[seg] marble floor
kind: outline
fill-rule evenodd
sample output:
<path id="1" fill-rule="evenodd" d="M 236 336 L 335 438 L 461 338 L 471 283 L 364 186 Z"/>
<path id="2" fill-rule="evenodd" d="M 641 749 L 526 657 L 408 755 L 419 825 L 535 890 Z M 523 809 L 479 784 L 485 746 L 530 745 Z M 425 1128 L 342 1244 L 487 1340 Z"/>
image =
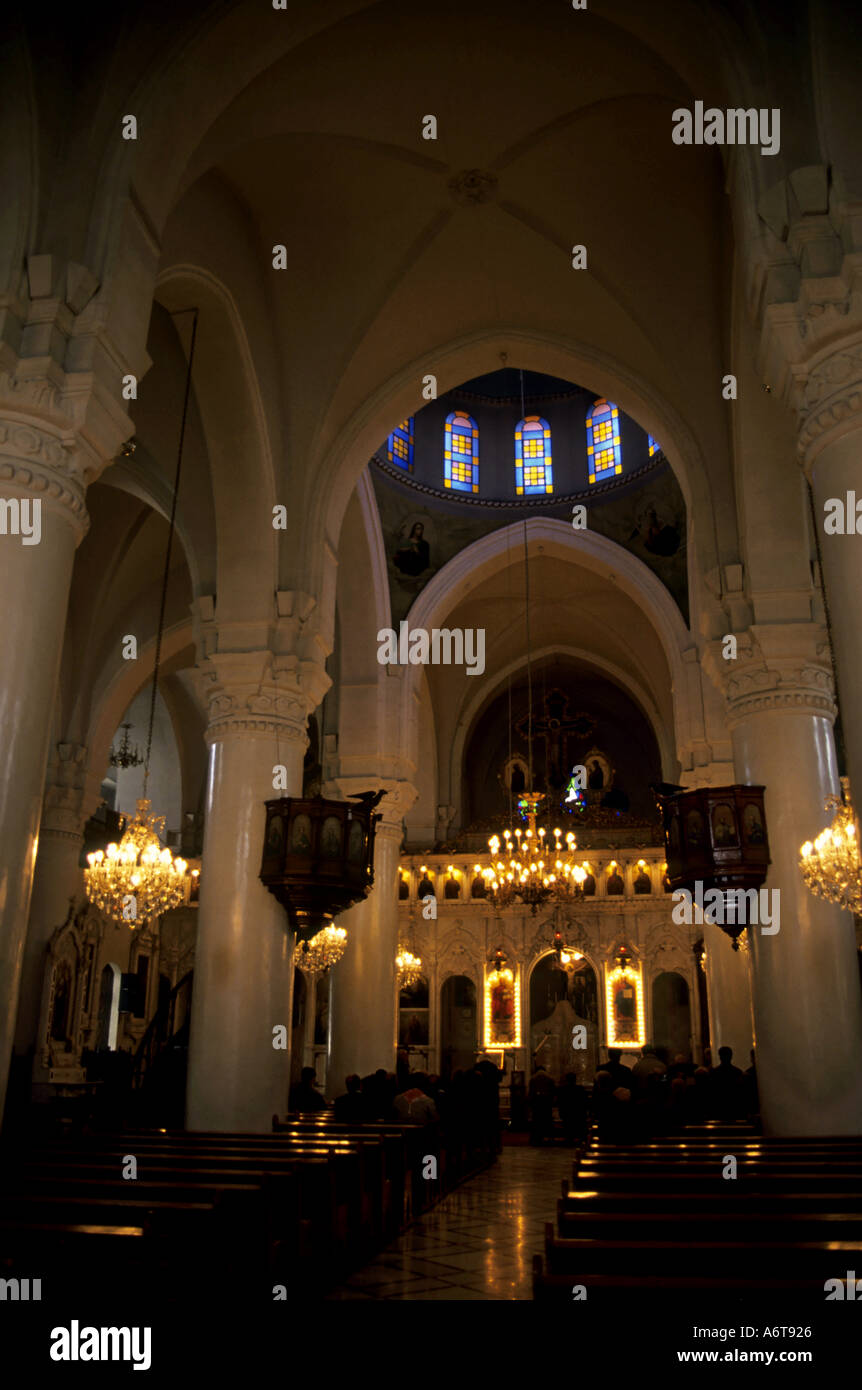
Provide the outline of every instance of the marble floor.
<path id="1" fill-rule="evenodd" d="M 571 1175 L 572 1149 L 557 1148 L 506 1147 L 493 1167 L 457 1189 L 371 1262 L 327 1295 L 332 1300 L 475 1300 L 524 1301 L 532 1298 L 531 1277 L 532 1256 L 543 1251 L 545 1223 L 554 1219 L 563 1178 Z"/>

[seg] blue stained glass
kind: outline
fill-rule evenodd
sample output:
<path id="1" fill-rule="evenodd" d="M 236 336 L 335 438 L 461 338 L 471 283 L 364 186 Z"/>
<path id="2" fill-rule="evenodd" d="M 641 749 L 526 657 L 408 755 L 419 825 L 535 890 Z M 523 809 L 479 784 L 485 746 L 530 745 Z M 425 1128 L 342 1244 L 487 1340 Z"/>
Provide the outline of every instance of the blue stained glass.
<path id="1" fill-rule="evenodd" d="M 586 419 L 588 474 L 590 484 L 621 474 L 622 470 L 618 406 L 602 398 L 597 400 L 587 413 Z"/>
<path id="2" fill-rule="evenodd" d="M 413 472 L 414 456 L 414 420 L 412 416 L 398 425 L 388 437 L 388 447 L 387 451 L 389 461 L 409 472 Z"/>
<path id="3" fill-rule="evenodd" d="M 649 453 L 650 458 L 656 454 L 656 453 L 661 451 L 661 447 L 651 435 L 648 435 Z"/>
<path id="4" fill-rule="evenodd" d="M 479 431 L 475 421 L 467 412 L 456 410 L 447 415 L 444 434 L 444 487 L 476 494 L 479 490 Z"/>
<path id="5" fill-rule="evenodd" d="M 547 421 L 540 416 L 530 416 L 520 420 L 515 433 L 515 464 L 516 494 L 521 495 L 549 494 L 553 492 L 553 472 L 552 465 L 551 432 Z"/>

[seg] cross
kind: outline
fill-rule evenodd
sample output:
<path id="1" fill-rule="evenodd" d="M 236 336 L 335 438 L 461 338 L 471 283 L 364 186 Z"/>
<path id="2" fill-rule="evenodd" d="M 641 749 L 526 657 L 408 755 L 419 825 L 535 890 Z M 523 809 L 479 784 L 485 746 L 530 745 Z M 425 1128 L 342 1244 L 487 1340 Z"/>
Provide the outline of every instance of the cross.
<path id="1" fill-rule="evenodd" d="M 549 691 L 543 702 L 543 712 L 532 720 L 532 736 L 544 739 L 546 747 L 547 775 L 549 786 L 559 789 L 568 781 L 568 744 L 570 736 L 582 740 L 591 735 L 595 728 L 595 720 L 584 711 L 569 716 L 569 698 L 562 689 L 555 687 Z M 529 715 L 524 715 L 516 723 L 515 728 L 522 738 L 529 738 Z"/>

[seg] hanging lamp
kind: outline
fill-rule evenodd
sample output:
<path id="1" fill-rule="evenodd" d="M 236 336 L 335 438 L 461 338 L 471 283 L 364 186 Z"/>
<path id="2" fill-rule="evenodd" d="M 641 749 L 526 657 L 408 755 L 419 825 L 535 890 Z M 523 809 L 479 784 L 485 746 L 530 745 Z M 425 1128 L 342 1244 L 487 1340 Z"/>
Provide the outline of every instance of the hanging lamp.
<path id="1" fill-rule="evenodd" d="M 143 796 L 136 802 L 136 812 L 118 844 L 113 843 L 87 856 L 89 867 L 84 870 L 86 897 L 112 920 L 124 923 L 134 930 L 181 903 L 186 897 L 186 861 L 172 856 L 171 851 L 161 844 L 166 819 L 151 812 L 151 803 L 147 796 L 155 712 L 169 578 L 197 329 L 198 310 L 177 311 L 194 313 L 178 447 L 177 460 L 161 593 L 143 781 Z"/>
<path id="2" fill-rule="evenodd" d="M 577 842 L 574 833 L 538 826 L 537 821 L 545 796 L 533 789 L 532 669 L 531 648 L 529 570 L 527 524 L 525 519 L 524 526 L 525 614 L 528 696 L 528 787 L 517 803 L 520 814 L 527 822 L 527 830 L 505 828 L 502 838 L 496 834 L 488 840 L 489 860 L 482 875 L 495 906 L 502 908 L 519 901 L 536 914 L 539 906 L 551 898 L 570 902 L 580 900 L 588 873 L 584 866 L 576 863 Z M 524 411 L 523 376 L 521 372 L 521 406 Z M 509 721 L 511 737 L 511 692 Z"/>

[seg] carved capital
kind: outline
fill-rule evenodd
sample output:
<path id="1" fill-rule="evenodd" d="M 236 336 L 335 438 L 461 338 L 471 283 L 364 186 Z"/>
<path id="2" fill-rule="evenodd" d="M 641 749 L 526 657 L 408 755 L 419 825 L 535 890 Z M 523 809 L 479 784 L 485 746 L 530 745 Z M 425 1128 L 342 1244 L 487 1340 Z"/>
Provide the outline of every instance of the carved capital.
<path id="1" fill-rule="evenodd" d="M 754 713 L 767 709 L 786 709 L 818 715 L 834 721 L 837 712 L 832 674 L 828 666 L 816 665 L 795 666 L 789 664 L 778 666 L 755 666 L 736 672 L 727 679 L 728 719 L 732 726 Z"/>
<path id="2" fill-rule="evenodd" d="M 733 726 L 750 715 L 765 709 L 797 710 L 834 720 L 837 710 L 827 634 L 825 628 L 814 624 L 792 624 L 756 625 L 736 635 L 737 653 L 735 659 L 722 659 L 723 642 L 710 644 L 704 654 L 704 666 L 725 698 L 729 726 Z"/>
<path id="3" fill-rule="evenodd" d="M 198 665 L 196 673 L 201 694 L 208 711 L 207 741 L 211 743 L 230 737 L 266 736 L 290 744 L 299 744 L 303 752 L 307 746 L 307 719 L 322 699 L 320 670 L 316 663 L 275 657 L 266 649 L 249 652 L 215 652 Z M 326 686 L 330 679 L 322 672 Z"/>
<path id="4" fill-rule="evenodd" d="M 812 367 L 800 388 L 801 402 L 799 409 L 800 422 L 798 450 L 807 468 L 823 448 L 848 431 L 862 429 L 862 340 L 820 357 Z"/>
<path id="5" fill-rule="evenodd" d="M 84 787 L 87 768 L 87 749 L 82 745 L 67 743 L 56 744 L 48 767 L 42 812 L 40 834 L 61 838 L 80 840 L 82 834 L 84 818 L 83 811 Z"/>
<path id="6" fill-rule="evenodd" d="M 85 536 L 89 521 L 85 503 L 85 473 L 74 438 L 62 437 L 34 423 L 0 417 L 0 496 L 37 499 L 45 506 L 60 513 L 76 534 L 76 544 Z"/>

